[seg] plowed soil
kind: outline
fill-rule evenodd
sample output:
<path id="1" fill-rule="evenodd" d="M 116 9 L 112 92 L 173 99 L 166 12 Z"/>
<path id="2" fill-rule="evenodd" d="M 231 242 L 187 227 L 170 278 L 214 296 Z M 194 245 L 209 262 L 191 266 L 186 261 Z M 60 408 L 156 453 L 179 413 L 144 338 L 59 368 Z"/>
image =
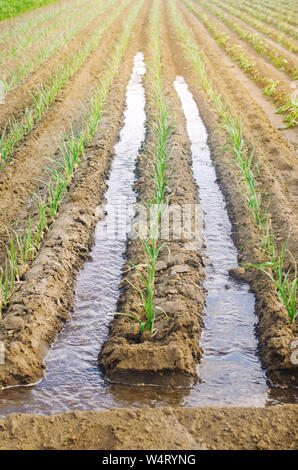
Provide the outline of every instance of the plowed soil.
<path id="1" fill-rule="evenodd" d="M 41 196 L 47 191 L 46 183 L 50 176 L 48 169 L 57 166 L 57 156 L 59 143 L 62 137 L 70 132 L 71 127 L 80 127 L 80 120 L 85 111 L 86 103 L 90 97 L 92 88 L 97 84 L 99 75 L 110 53 L 112 44 L 125 20 L 128 9 L 124 10 L 113 24 L 112 24 L 93 54 L 85 61 L 84 65 L 70 81 L 59 96 L 44 118 L 36 125 L 34 129 L 16 150 L 11 161 L 6 167 L 1 169 L 0 178 L 1 197 L 0 202 L 0 215 L 1 225 L 9 227 L 15 222 L 27 219 L 29 214 L 33 217 L 37 210 L 32 203 L 32 194 L 37 192 Z M 87 30 L 75 38 L 77 43 L 67 54 L 71 54 L 81 46 L 86 40 Z M 93 31 L 95 24 L 99 25 L 102 18 L 95 20 L 88 30 L 89 35 Z M 18 99 L 14 93 L 17 107 L 20 101 L 27 101 L 22 94 Z M 0 235 L 2 242 L 8 237 L 4 229 Z M 44 72 L 48 73 L 49 63 Z M 4 106 L 9 109 L 9 102 Z M 38 77 L 39 82 L 43 77 Z M 27 94 L 30 96 L 30 89 Z"/>
<path id="2" fill-rule="evenodd" d="M 149 24 L 152 0 L 145 0 L 133 28 L 128 47 L 109 93 L 108 101 L 98 129 L 82 160 L 59 210 L 58 217 L 51 225 L 34 260 L 23 273 L 12 301 L 0 318 L 0 339 L 5 345 L 6 363 L 0 366 L 0 387 L 34 383 L 44 374 L 44 357 L 73 309 L 77 274 L 88 257 L 97 221 L 103 216 L 96 209 L 104 200 L 107 176 L 113 156 L 113 148 L 122 125 L 126 90 L 135 54 L 142 50 L 147 66 L 152 60 Z M 191 409 L 171 408 L 74 413 L 46 416 L 14 415 L 0 421 L 0 449 L 75 449 L 82 448 L 113 449 L 221 449 L 258 449 L 297 448 L 295 429 L 296 405 L 262 409 L 246 408 L 197 408 Z M 156 277 L 156 302 L 168 312 L 169 322 L 160 317 L 157 321 L 158 332 L 153 338 L 147 333 L 141 339 L 131 320 L 119 316 L 111 322 L 110 334 L 99 355 L 99 367 L 112 380 L 131 383 L 142 381 L 162 385 L 191 385 L 198 380 L 196 366 L 202 355 L 198 342 L 203 327 L 204 293 L 204 250 L 187 251 L 186 240 L 169 241 L 169 249 L 161 253 L 162 266 Z M 187 10 L 182 0 L 176 2 L 187 24 L 194 32 L 196 44 L 206 57 L 208 73 L 226 101 L 233 115 L 242 115 L 244 140 L 254 149 L 259 168 L 257 186 L 268 209 L 279 249 L 291 233 L 289 247 L 296 261 L 298 257 L 298 230 L 297 127 L 280 131 L 281 118 L 274 115 L 274 105 L 246 75 L 226 55 L 195 16 Z M 209 135 L 209 143 L 220 186 L 224 194 L 233 230 L 232 236 L 238 249 L 240 263 L 259 263 L 264 261 L 260 243 L 260 236 L 248 210 L 237 168 L 231 164 L 232 155 L 222 149 L 226 141 L 216 110 L 209 101 L 175 33 L 167 0 L 160 6 L 160 33 L 162 46 L 163 86 L 175 125 L 170 162 L 173 172 L 167 191 L 168 200 L 173 204 L 198 203 L 198 189 L 192 175 L 190 143 L 186 131 L 185 120 L 173 84 L 177 75 L 183 75 L 196 101 Z M 45 195 L 49 167 L 54 169 L 59 155 L 59 139 L 69 133 L 71 128 L 80 128 L 86 105 L 103 69 L 109 61 L 113 43 L 120 31 L 134 2 L 131 2 L 110 26 L 97 47 L 63 89 L 46 114 L 16 149 L 12 158 L 0 171 L 0 225 L 5 228 L 0 233 L 0 262 L 4 263 L 8 241 L 6 228 L 38 215 L 31 194 Z M 258 351 L 268 378 L 278 385 L 298 385 L 297 366 L 291 362 L 291 344 L 297 336 L 297 322 L 291 325 L 286 311 L 277 296 L 272 282 L 261 272 L 247 270 L 244 276 L 255 295 Z M 83 45 L 101 19 L 110 15 L 109 11 L 97 18 L 73 39 L 66 50 L 61 50 L 8 96 L 5 106 L 0 105 L 0 130 L 14 116 L 17 120 L 32 102 L 31 92 L 37 84 L 46 83 L 49 72 L 54 73 L 62 62 Z M 144 80 L 146 98 L 147 131 L 145 144 L 137 161 L 136 185 L 139 201 L 152 197 L 151 164 L 145 159 L 154 143 L 152 120 L 156 109 L 152 99 L 152 82 L 149 69 Z M 134 290 L 122 282 L 120 286 L 119 310 L 140 314 L 139 300 Z M 142 264 L 142 245 L 133 239 L 127 243 L 127 258 Z M 14 27 L 16 19 L 6 23 Z M 264 59 L 259 55 L 256 61 L 263 63 Z M 289 86 L 289 79 L 284 77 L 285 86 Z M 284 74 L 276 74 L 281 82 Z M 132 272 L 129 280 L 136 282 Z"/>
<path id="3" fill-rule="evenodd" d="M 36 449 L 49 450 L 53 449 L 66 450 L 72 449 L 137 450 L 148 449 L 175 450 L 215 450 L 220 449 L 231 450 L 241 449 L 246 450 L 297 449 L 297 440 L 295 412 L 296 407 L 285 406 L 283 407 L 262 409 L 258 408 L 173 408 L 133 410 L 120 409 L 101 412 L 74 412 L 65 414 L 46 416 L 12 414 L 8 419 L 0 419 L 0 449 Z"/>

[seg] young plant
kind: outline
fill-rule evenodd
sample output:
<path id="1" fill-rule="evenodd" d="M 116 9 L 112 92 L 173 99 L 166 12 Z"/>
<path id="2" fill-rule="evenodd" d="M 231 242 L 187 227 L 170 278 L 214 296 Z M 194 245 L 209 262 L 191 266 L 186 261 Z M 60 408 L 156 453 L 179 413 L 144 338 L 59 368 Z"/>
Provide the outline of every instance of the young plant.
<path id="1" fill-rule="evenodd" d="M 9 243 L 9 248 L 7 248 L 7 252 L 9 263 L 15 274 L 18 281 L 20 280 L 19 277 L 18 260 L 18 256 L 16 247 L 15 242 L 13 236 L 8 231 Z"/>
<path id="2" fill-rule="evenodd" d="M 280 129 L 285 129 L 293 126 L 298 124 L 298 112 L 297 99 L 295 102 L 289 97 L 288 103 L 287 103 L 279 108 L 277 112 L 279 114 L 289 111 L 288 115 L 284 118 L 284 122 L 285 122 L 289 123 L 284 127 Z"/>
<path id="3" fill-rule="evenodd" d="M 270 96 L 276 93 L 276 89 L 279 82 L 272 79 L 267 79 L 268 84 L 263 90 L 264 94 Z"/>
<path id="4" fill-rule="evenodd" d="M 7 265 L 7 261 L 6 261 L 4 271 L 1 267 L 0 276 L 0 319 L 2 312 L 3 308 L 6 308 L 8 303 L 9 297 L 9 278 Z"/>
<path id="5" fill-rule="evenodd" d="M 126 280 L 131 286 L 140 296 L 142 302 L 141 304 L 144 309 L 146 319 L 143 320 L 134 315 L 125 313 L 114 313 L 114 315 L 121 315 L 129 317 L 139 323 L 140 327 L 140 335 L 143 335 L 145 329 L 146 329 L 154 334 L 154 324 L 157 312 L 157 311 L 161 311 L 166 317 L 168 319 L 166 312 L 160 307 L 154 305 L 155 277 L 156 265 L 160 251 L 164 245 L 157 246 L 156 240 L 150 239 L 141 239 L 146 257 L 146 262 L 140 266 L 135 266 L 132 262 L 131 264 L 140 278 L 144 288 L 140 288 L 127 279 Z M 145 274 L 141 273 L 143 269 L 147 272 Z"/>

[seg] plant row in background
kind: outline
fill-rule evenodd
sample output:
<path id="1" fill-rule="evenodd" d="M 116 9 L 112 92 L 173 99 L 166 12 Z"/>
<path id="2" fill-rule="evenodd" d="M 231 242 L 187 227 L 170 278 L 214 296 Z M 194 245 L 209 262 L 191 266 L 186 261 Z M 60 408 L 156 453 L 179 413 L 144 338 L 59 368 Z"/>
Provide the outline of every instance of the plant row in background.
<path id="1" fill-rule="evenodd" d="M 41 7 L 57 1 L 58 0 L 1 0 L 0 7 L 0 21 L 9 18 L 14 17 L 27 11 Z"/>
<path id="2" fill-rule="evenodd" d="M 201 13 L 198 8 L 187 0 L 183 0 L 185 4 L 190 11 L 195 14 L 214 38 L 219 45 L 224 48 L 228 54 L 249 77 L 262 87 L 264 94 L 271 97 L 278 106 L 277 113 L 287 113 L 283 121 L 287 123 L 285 128 L 291 127 L 297 125 L 298 121 L 298 107 L 291 93 L 284 93 L 282 85 L 279 81 L 275 81 L 269 76 L 264 76 L 264 67 L 261 68 L 256 65 L 253 57 L 250 57 L 242 46 L 234 43 L 236 42 L 226 33 L 220 30 L 217 24 L 210 19 L 205 13 Z"/>
<path id="3" fill-rule="evenodd" d="M 242 132 L 242 126 L 239 117 L 233 117 L 221 95 L 216 89 L 209 76 L 206 65 L 206 59 L 196 45 L 194 38 L 183 19 L 174 2 L 170 0 L 170 8 L 172 20 L 178 37 L 187 55 L 187 57 L 197 74 L 209 98 L 215 107 L 227 136 L 227 146 L 234 156 L 234 162 L 237 166 L 241 174 L 246 195 L 247 204 L 253 218 L 261 233 L 261 241 L 263 252 L 267 259 L 265 263 L 253 266 L 262 271 L 272 280 L 276 287 L 280 298 L 288 313 L 291 323 L 293 323 L 298 312 L 296 309 L 296 299 L 297 281 L 296 265 L 294 261 L 294 270 L 289 269 L 285 270 L 285 256 L 289 254 L 288 245 L 288 241 L 282 248 L 278 254 L 278 252 L 270 218 L 266 210 L 262 210 L 261 195 L 257 189 L 255 183 L 256 179 L 257 167 L 254 161 L 254 156 L 253 152 L 249 152 L 244 140 Z"/>
<path id="4" fill-rule="evenodd" d="M 69 5 L 65 5 L 69 7 L 56 14 L 52 21 L 42 25 L 41 27 L 34 31 L 30 31 L 26 34 L 15 38 L 1 44 L 0 61 L 1 66 L 6 65 L 5 70 L 8 67 L 14 57 L 18 56 L 18 62 L 21 67 L 21 63 L 20 59 L 26 59 L 26 55 L 29 54 L 36 53 L 33 47 L 38 48 L 39 55 L 42 56 L 42 47 L 45 47 L 46 41 L 53 41 L 53 36 L 58 34 L 60 37 L 61 31 L 59 30 L 61 27 L 65 35 L 69 29 L 69 25 L 78 14 L 83 14 L 86 8 L 85 7 L 86 0 L 81 0 L 74 3 L 70 11 Z"/>
<path id="5" fill-rule="evenodd" d="M 96 0 L 94 4 L 85 6 L 82 10 L 67 15 L 64 19 L 66 25 L 65 29 L 56 34 L 56 36 L 50 40 L 46 40 L 44 44 L 40 44 L 37 53 L 31 55 L 29 50 L 25 56 L 23 62 L 19 61 L 10 68 L 8 64 L 5 68 L 5 73 L 1 74 L 0 78 L 4 87 L 4 94 L 6 95 L 18 86 L 21 82 L 23 80 L 36 70 L 53 55 L 63 47 L 67 47 L 68 42 L 72 40 L 78 32 L 83 30 L 89 23 L 91 23 L 98 14 L 98 0 Z"/>
<path id="6" fill-rule="evenodd" d="M 1 24 L 0 37 L 0 42 L 8 40 L 14 40 L 17 35 L 20 39 L 22 35 L 33 31 L 34 29 L 44 25 L 48 21 L 49 21 L 61 12 L 63 12 L 65 6 L 72 2 L 69 0 L 63 5 L 59 2 L 52 6 L 50 10 L 46 9 L 46 12 L 44 9 L 36 11 L 33 15 L 29 15 L 21 18 L 19 23 L 16 18 L 12 29 L 10 24 L 5 22 Z"/>
<path id="7" fill-rule="evenodd" d="M 298 46 L 296 42 L 281 32 L 275 30 L 270 27 L 266 26 L 263 22 L 243 12 L 235 6 L 234 7 L 232 2 L 219 0 L 212 0 L 212 4 L 214 4 L 219 7 L 223 10 L 238 18 L 247 24 L 251 26 L 266 36 L 281 44 L 285 48 L 294 53 L 298 52 Z"/>
<path id="8" fill-rule="evenodd" d="M 282 6 L 280 3 L 276 3 L 271 1 L 270 2 L 257 0 L 253 0 L 249 2 L 246 1 L 245 3 L 248 3 L 250 7 L 259 11 L 265 14 L 270 15 L 276 18 L 280 21 L 286 22 L 295 26 L 297 26 L 297 19 L 295 16 L 295 7 L 296 6 L 292 5 L 292 12 L 289 5 Z"/>
<path id="9" fill-rule="evenodd" d="M 129 313 L 116 313 L 116 315 L 124 315 L 138 322 L 140 326 L 140 334 L 143 334 L 144 330 L 148 330 L 154 334 L 154 324 L 158 310 L 167 317 L 166 312 L 158 306 L 154 305 L 156 266 L 160 252 L 164 245 L 158 242 L 159 236 L 161 214 L 166 202 L 166 191 L 168 178 L 166 174 L 169 156 L 169 140 L 173 129 L 165 97 L 162 88 L 162 79 L 161 48 L 159 28 L 160 4 L 160 0 L 154 0 L 150 16 L 150 30 L 151 40 L 152 62 L 150 68 L 150 79 L 153 89 L 153 102 L 156 113 L 154 117 L 154 146 L 148 157 L 152 166 L 152 173 L 154 193 L 152 197 L 149 201 L 140 201 L 147 206 L 150 216 L 150 227 L 146 236 L 139 235 L 143 246 L 145 262 L 139 266 L 131 262 L 132 267 L 136 272 L 141 284 L 140 287 L 132 283 L 127 279 L 132 288 L 137 291 L 141 299 L 141 304 L 144 310 L 145 318 L 140 318 Z"/>
<path id="10" fill-rule="evenodd" d="M 65 63 L 61 66 L 56 73 L 49 77 L 49 85 L 43 85 L 32 95 L 33 103 L 30 107 L 25 109 L 24 113 L 20 120 L 11 120 L 2 134 L 0 140 L 0 162 L 6 162 L 12 155 L 15 148 L 21 141 L 32 129 L 50 107 L 52 103 L 62 88 L 80 67 L 85 60 L 95 48 L 103 36 L 107 29 L 125 7 L 129 4 L 130 0 L 124 0 L 118 7 L 114 9 L 110 16 L 102 21 L 98 29 L 94 31 L 92 35 L 81 49 L 78 49 L 76 53 L 67 59 Z M 105 6 L 101 13 L 105 11 L 115 3 L 115 0 L 111 0 Z"/>
<path id="11" fill-rule="evenodd" d="M 56 169 L 50 170 L 50 177 L 47 183 L 47 197 L 43 199 L 37 195 L 33 196 L 37 203 L 38 211 L 38 218 L 33 222 L 30 217 L 24 223 L 25 229 L 21 231 L 9 230 L 9 245 L 7 249 L 7 256 L 0 275 L 0 311 L 7 307 L 13 296 L 16 281 L 19 281 L 29 262 L 33 260 L 39 249 L 44 236 L 50 225 L 57 216 L 59 208 L 86 148 L 92 139 L 101 119 L 102 112 L 106 105 L 110 87 L 116 75 L 129 41 L 132 29 L 143 2 L 142 0 L 133 7 L 125 21 L 125 24 L 117 40 L 112 47 L 112 51 L 107 65 L 100 78 L 98 87 L 93 92 L 83 122 L 81 129 L 77 134 L 73 130 L 69 136 L 63 139 L 60 146 L 60 156 Z"/>
<path id="12" fill-rule="evenodd" d="M 5 64 L 18 54 L 27 49 L 39 41 L 47 38 L 49 34 L 65 24 L 65 19 L 69 14 L 69 10 L 76 11 L 84 5 L 89 0 L 78 0 L 74 2 L 63 4 L 63 8 L 55 11 L 50 18 L 52 20 L 45 21 L 40 27 L 34 28 L 23 34 L 19 34 L 7 41 L 1 41 L 0 62 L 1 65 Z"/>
<path id="13" fill-rule="evenodd" d="M 278 14 L 282 14 L 287 18 L 291 19 L 293 16 L 293 22 L 296 26 L 298 24 L 297 19 L 295 15 L 297 12 L 297 2 L 294 0 L 263 0 L 265 1 L 257 0 L 252 0 L 254 4 L 254 2 L 255 2 L 260 5 L 264 5 L 267 9 L 272 9 Z"/>
<path id="14" fill-rule="evenodd" d="M 202 6 L 223 23 L 231 30 L 242 40 L 243 40 L 253 47 L 257 54 L 264 56 L 279 70 L 287 73 L 292 80 L 296 80 L 298 77 L 298 69 L 296 64 L 292 60 L 288 60 L 256 33 L 252 32 L 235 21 L 235 18 L 232 18 L 227 14 L 221 11 L 213 5 L 202 0 L 195 0 L 201 6 Z"/>
<path id="15" fill-rule="evenodd" d="M 262 13 L 255 5 L 254 9 L 250 4 L 248 6 L 241 2 L 242 3 L 233 1 L 233 5 L 237 7 L 241 11 L 243 11 L 260 20 L 270 25 L 274 25 L 278 30 L 282 31 L 290 36 L 294 38 L 298 37 L 297 29 L 291 25 L 282 21 L 279 16 L 276 17 L 272 16 L 272 8 L 270 13 Z"/>

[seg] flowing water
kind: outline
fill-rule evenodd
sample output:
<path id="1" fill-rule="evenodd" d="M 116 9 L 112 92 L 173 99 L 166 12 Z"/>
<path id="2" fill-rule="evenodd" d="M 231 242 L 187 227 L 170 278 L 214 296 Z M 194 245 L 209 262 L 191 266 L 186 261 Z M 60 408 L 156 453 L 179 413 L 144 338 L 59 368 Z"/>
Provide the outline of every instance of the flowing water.
<path id="1" fill-rule="evenodd" d="M 231 228 L 224 200 L 216 181 L 216 176 L 207 142 L 207 133 L 199 114 L 197 106 L 183 78 L 178 76 L 174 85 L 180 98 L 187 124 L 187 129 L 191 144 L 194 176 L 198 184 L 200 203 L 204 212 L 204 250 L 209 262 L 206 268 L 205 286 L 208 291 L 204 316 L 205 326 L 200 341 L 205 354 L 198 368 L 198 374 L 203 381 L 191 388 L 168 389 L 155 386 L 131 386 L 106 383 L 97 366 L 97 355 L 108 334 L 108 325 L 111 318 L 107 313 L 116 311 L 122 267 L 125 261 L 126 227 L 133 214 L 129 209 L 137 200 L 133 190 L 135 163 L 135 158 L 145 136 L 145 99 L 142 79 L 145 69 L 142 53 L 138 53 L 135 58 L 134 67 L 127 91 L 126 100 L 125 123 L 115 148 L 115 154 L 110 173 L 106 195 L 105 217 L 99 221 L 96 230 L 96 241 L 91 253 L 92 261 L 87 262 L 78 279 L 74 312 L 51 349 L 46 359 L 46 377 L 34 386 L 10 388 L 0 392 L 0 415 L 6 415 L 12 412 L 55 413 L 77 409 L 90 410 L 129 406 L 134 407 L 171 405 L 198 406 L 212 405 L 257 406 L 288 403 L 297 403 L 297 390 L 270 388 L 257 356 L 257 342 L 254 332 L 256 318 L 254 312 L 254 298 L 247 285 L 229 277 L 228 272 L 230 268 L 237 265 L 237 251 L 231 239 Z M 107 235 L 107 227 L 112 228 L 116 211 L 123 218 L 120 236 Z M 122 197 L 125 207 L 119 203 Z"/>

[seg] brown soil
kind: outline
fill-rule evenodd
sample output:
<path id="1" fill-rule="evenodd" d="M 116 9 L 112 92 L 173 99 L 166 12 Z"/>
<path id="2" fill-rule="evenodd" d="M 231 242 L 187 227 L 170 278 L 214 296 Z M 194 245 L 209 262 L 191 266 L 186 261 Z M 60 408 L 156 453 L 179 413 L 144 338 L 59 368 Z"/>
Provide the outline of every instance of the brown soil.
<path id="1" fill-rule="evenodd" d="M 131 71 L 133 57 L 140 48 L 141 33 L 146 14 L 146 8 L 143 8 L 134 28 L 131 41 L 121 66 L 121 72 L 113 84 L 109 98 L 109 107 L 104 116 L 94 140 L 87 150 L 79 171 L 76 173 L 73 183 L 67 196 L 61 205 L 58 219 L 54 222 L 45 238 L 43 246 L 28 272 L 24 276 L 18 287 L 13 303 L 0 323 L 0 337 L 5 343 L 6 364 L 0 366 L 0 384 L 4 386 L 22 383 L 33 383 L 43 375 L 44 365 L 42 361 L 63 323 L 68 317 L 73 304 L 76 275 L 87 257 L 96 223 L 100 216 L 96 214 L 96 208 L 103 200 L 105 189 L 105 179 L 111 159 L 113 146 L 121 123 L 126 87 Z M 100 67 L 99 55 L 91 58 Z M 79 101 L 78 95 L 75 102 Z"/>
<path id="2" fill-rule="evenodd" d="M 241 449 L 248 450 L 262 450 L 285 449 L 294 450 L 298 449 L 298 443 L 296 427 L 297 406 L 288 406 L 269 408 L 179 408 L 148 408 L 140 410 L 117 409 L 101 412 L 76 412 L 46 416 L 13 414 L 4 419 L 0 419 L 0 449 L 47 450 L 95 449 L 112 450 L 216 450 L 220 449 L 231 450 Z"/>

